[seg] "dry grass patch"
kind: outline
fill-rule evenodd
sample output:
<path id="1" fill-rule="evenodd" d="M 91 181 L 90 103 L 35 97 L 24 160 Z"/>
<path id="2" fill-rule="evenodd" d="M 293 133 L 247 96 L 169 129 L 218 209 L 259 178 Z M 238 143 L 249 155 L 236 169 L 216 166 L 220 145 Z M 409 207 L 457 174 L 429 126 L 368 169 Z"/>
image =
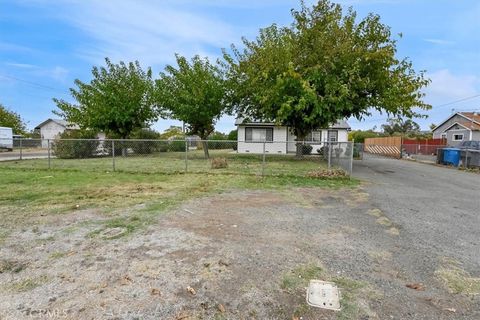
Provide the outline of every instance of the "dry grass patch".
<path id="1" fill-rule="evenodd" d="M 400 230 L 399 229 L 395 227 L 392 227 L 387 230 L 385 231 L 389 234 L 394 236 L 398 236 L 400 234 Z"/>
<path id="2" fill-rule="evenodd" d="M 392 226 L 392 222 L 386 217 L 381 217 L 377 219 L 376 222 L 381 225 L 389 227 Z"/>
<path id="3" fill-rule="evenodd" d="M 450 292 L 455 294 L 476 295 L 480 294 L 480 278 L 472 277 L 468 272 L 464 270 L 459 262 L 452 259 L 444 259 L 444 266 L 440 267 L 435 273 L 435 274 L 441 281 L 448 290 Z"/>
<path id="4" fill-rule="evenodd" d="M 7 286 L 7 290 L 9 290 L 15 292 L 24 292 L 32 290 L 48 282 L 49 278 L 45 275 L 43 275 L 38 277 L 32 278 L 27 278 L 11 284 Z"/>
<path id="5" fill-rule="evenodd" d="M 379 209 L 370 209 L 368 212 L 369 215 L 379 218 L 380 217 L 383 215 L 382 211 Z"/>

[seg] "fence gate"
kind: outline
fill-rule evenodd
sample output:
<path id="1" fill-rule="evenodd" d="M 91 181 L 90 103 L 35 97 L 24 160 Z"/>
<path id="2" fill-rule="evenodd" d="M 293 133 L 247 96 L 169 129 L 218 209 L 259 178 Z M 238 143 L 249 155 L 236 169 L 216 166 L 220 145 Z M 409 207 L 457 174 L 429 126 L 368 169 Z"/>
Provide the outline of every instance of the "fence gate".
<path id="1" fill-rule="evenodd" d="M 365 139 L 363 154 L 363 158 L 374 157 L 383 157 L 399 159 L 402 157 L 402 137 L 382 137 L 378 138 L 369 138 Z"/>

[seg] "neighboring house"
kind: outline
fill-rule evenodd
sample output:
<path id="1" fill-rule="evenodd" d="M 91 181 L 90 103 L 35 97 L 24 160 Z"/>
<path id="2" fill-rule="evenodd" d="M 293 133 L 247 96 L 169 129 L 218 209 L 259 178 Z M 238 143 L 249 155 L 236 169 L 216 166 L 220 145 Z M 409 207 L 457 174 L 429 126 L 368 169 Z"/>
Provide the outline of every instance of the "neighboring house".
<path id="1" fill-rule="evenodd" d="M 432 130 L 434 140 L 442 138 L 446 139 L 449 146 L 457 146 L 463 141 L 480 140 L 480 114 L 475 112 L 457 112 L 441 123 Z"/>
<path id="2" fill-rule="evenodd" d="M 42 147 L 46 148 L 48 145 L 48 140 L 54 140 L 60 138 L 60 135 L 66 131 L 74 130 L 78 130 L 81 128 L 76 124 L 67 122 L 66 120 L 58 119 L 48 119 L 35 127 L 35 130 L 38 131 L 42 140 Z M 101 132 L 97 134 L 97 139 L 102 140 L 106 139 L 105 133 Z"/>
<path id="3" fill-rule="evenodd" d="M 277 126 L 272 123 L 266 123 L 246 120 L 240 117 L 235 123 L 238 131 L 238 153 L 263 153 L 263 142 L 266 141 L 265 148 L 266 153 L 276 154 L 296 153 L 296 137 L 291 131 L 289 127 L 283 126 Z M 351 128 L 346 121 L 342 120 L 327 129 L 321 129 L 312 131 L 306 138 L 305 143 L 312 145 L 314 153 L 323 146 L 325 141 L 336 142 L 348 142 L 348 132 Z"/>
<path id="4" fill-rule="evenodd" d="M 75 130 L 79 129 L 79 126 L 75 124 L 69 123 L 67 121 L 60 119 L 48 119 L 35 127 L 35 130 L 38 130 L 40 134 L 40 138 L 42 139 L 42 147 L 45 148 L 48 146 L 48 139 L 53 140 L 59 138 L 60 134 L 68 130 Z"/>

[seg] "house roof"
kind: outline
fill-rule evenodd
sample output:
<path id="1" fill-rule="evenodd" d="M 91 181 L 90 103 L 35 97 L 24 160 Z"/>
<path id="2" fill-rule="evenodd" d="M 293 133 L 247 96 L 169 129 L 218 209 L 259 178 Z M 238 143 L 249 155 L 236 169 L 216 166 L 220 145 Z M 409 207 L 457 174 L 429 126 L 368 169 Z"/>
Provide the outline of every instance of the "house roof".
<path id="1" fill-rule="evenodd" d="M 240 117 L 236 119 L 235 124 L 236 126 L 243 125 L 248 125 L 267 126 L 275 126 L 275 124 L 271 122 L 264 122 L 256 120 L 252 120 L 241 117 Z M 347 129 L 347 130 L 351 129 L 350 125 L 344 120 L 339 120 L 338 122 L 328 128 L 337 129 Z"/>
<path id="2" fill-rule="evenodd" d="M 57 123 L 57 124 L 69 129 L 77 129 L 81 128 L 76 124 L 70 123 L 68 121 L 61 119 L 53 119 L 49 118 L 41 123 L 35 127 L 35 129 L 39 129 L 45 125 L 50 122 L 54 122 Z"/>
<path id="3" fill-rule="evenodd" d="M 480 130 L 480 114 L 475 112 L 458 112 L 453 114 L 444 121 L 435 127 L 432 131 L 433 132 L 435 131 L 452 118 L 457 115 L 461 116 L 465 120 L 463 121 L 459 121 L 458 123 L 467 128 L 473 130 Z"/>

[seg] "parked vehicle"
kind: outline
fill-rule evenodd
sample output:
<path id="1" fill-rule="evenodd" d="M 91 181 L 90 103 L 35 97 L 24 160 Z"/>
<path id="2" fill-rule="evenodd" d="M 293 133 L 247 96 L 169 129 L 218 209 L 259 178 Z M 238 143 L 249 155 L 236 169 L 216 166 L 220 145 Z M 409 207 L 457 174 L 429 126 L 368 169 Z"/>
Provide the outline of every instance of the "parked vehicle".
<path id="1" fill-rule="evenodd" d="M 13 151 L 13 133 L 12 128 L 4 127 L 0 127 L 0 150 L 4 150 L 5 149 L 9 151 Z"/>

